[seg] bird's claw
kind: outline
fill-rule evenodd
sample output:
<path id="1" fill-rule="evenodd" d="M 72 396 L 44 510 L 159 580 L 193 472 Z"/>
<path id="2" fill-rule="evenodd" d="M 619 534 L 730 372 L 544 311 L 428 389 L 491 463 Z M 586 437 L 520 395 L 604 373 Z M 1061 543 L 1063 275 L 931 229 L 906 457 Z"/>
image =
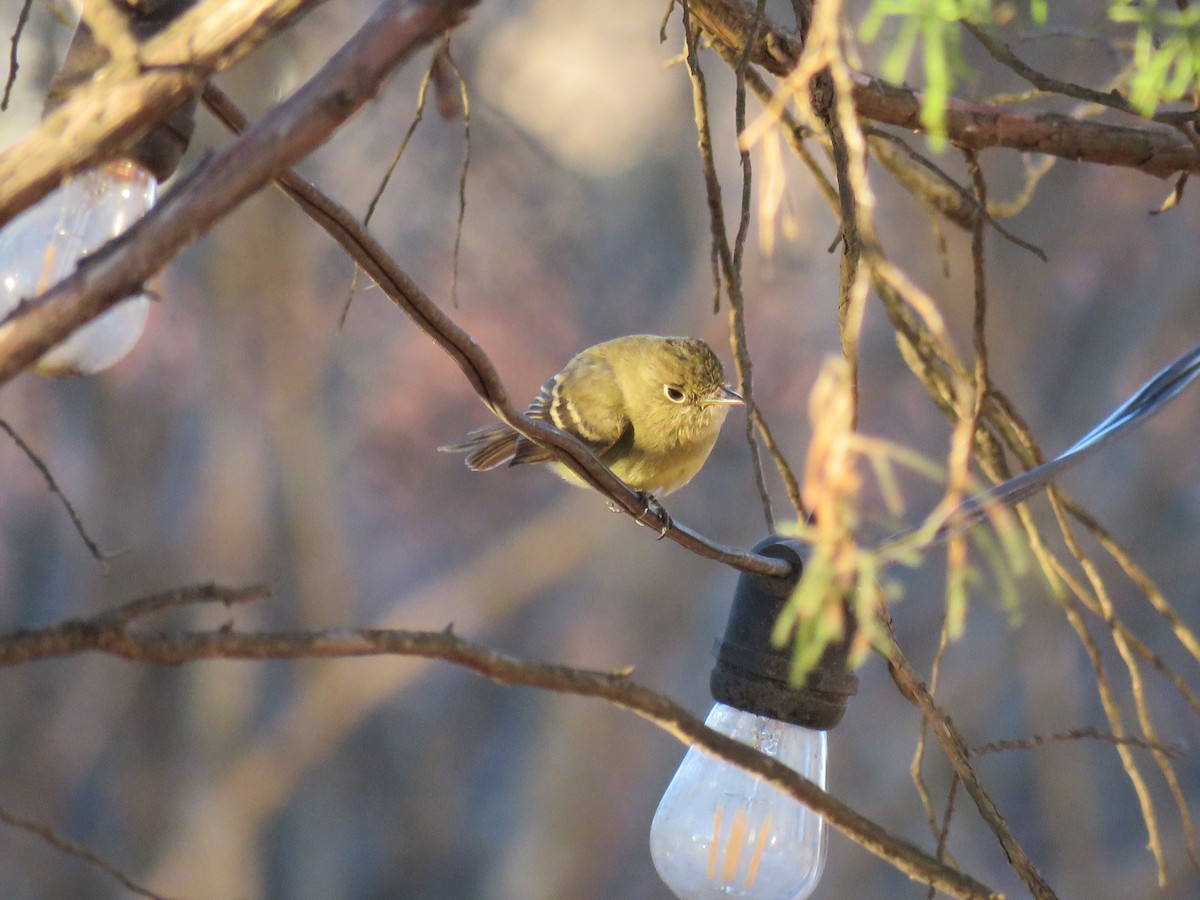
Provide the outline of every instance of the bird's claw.
<path id="1" fill-rule="evenodd" d="M 657 527 L 659 531 L 658 540 L 662 540 L 673 526 L 673 522 L 670 515 L 660 501 L 650 493 L 642 491 L 638 493 L 647 508 L 636 518 L 638 524 L 649 527 Z M 651 520 L 646 522 L 647 515 Z"/>
<path id="2" fill-rule="evenodd" d="M 650 493 L 643 491 L 638 491 L 639 497 L 645 505 L 645 509 L 635 517 L 635 522 L 640 526 L 657 528 L 659 532 L 658 540 L 662 540 L 673 526 L 673 520 L 663 505 Z M 614 501 L 610 500 L 606 503 L 611 512 L 623 512 L 623 508 Z"/>

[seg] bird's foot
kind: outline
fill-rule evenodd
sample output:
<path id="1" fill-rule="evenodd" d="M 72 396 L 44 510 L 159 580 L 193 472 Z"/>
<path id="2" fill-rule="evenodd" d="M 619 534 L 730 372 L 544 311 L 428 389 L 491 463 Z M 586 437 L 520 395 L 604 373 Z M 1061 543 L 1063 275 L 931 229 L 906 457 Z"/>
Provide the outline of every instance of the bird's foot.
<path id="1" fill-rule="evenodd" d="M 650 493 L 643 491 L 638 491 L 639 495 L 647 507 L 642 514 L 638 516 L 636 520 L 639 525 L 659 528 L 658 540 L 663 539 L 674 525 L 670 515 L 660 501 Z"/>
<path id="2" fill-rule="evenodd" d="M 643 491 L 638 491 L 639 496 L 646 508 L 634 519 L 637 524 L 644 527 L 653 527 L 659 530 L 659 540 L 665 537 L 668 532 L 673 526 L 673 520 L 663 505 L 650 493 Z M 612 500 L 608 500 L 607 505 L 608 509 L 615 513 L 625 512 L 625 509 Z"/>

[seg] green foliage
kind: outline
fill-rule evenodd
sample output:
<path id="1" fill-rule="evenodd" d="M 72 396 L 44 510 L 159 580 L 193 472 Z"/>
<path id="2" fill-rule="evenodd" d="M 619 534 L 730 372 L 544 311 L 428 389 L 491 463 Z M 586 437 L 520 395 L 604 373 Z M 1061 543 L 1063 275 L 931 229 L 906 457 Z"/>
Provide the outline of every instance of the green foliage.
<path id="1" fill-rule="evenodd" d="M 896 475 L 896 466 L 939 483 L 948 477 L 941 465 L 908 448 L 855 433 L 845 433 L 843 442 L 849 453 L 823 457 L 827 472 L 809 470 L 809 495 L 829 501 L 815 504 L 812 522 L 781 525 L 781 532 L 798 537 L 810 547 L 801 578 L 773 626 L 772 641 L 778 648 L 790 645 L 792 654 L 790 677 L 793 684 L 801 684 L 829 646 L 848 639 L 849 666 L 860 666 L 872 648 L 886 654 L 892 640 L 879 614 L 885 605 L 902 599 L 902 584 L 894 574 L 896 567 L 918 568 L 943 547 L 943 530 L 958 507 L 935 506 L 921 525 L 871 547 L 859 543 L 856 532 L 863 515 L 856 505 L 862 494 L 859 479 L 836 470 L 839 464 L 853 470 L 865 459 L 891 515 L 901 517 L 905 506 Z M 1020 620 L 1020 599 L 1017 579 L 1029 569 L 1025 534 L 1011 510 L 1000 506 L 988 509 L 985 523 L 969 529 L 964 539 L 979 550 L 983 565 L 970 562 L 962 545 L 946 547 L 946 630 L 952 641 L 960 638 L 965 627 L 970 593 L 989 576 L 1012 625 Z M 843 383 L 822 391 L 823 384 L 830 375 L 846 374 L 843 368 L 827 366 L 814 389 L 813 408 L 828 409 Z M 972 479 L 967 490 L 982 494 L 986 487 Z M 815 453 L 829 436 L 814 433 Z M 856 631 L 846 635 L 852 619 Z"/>
<path id="2" fill-rule="evenodd" d="M 1015 15 L 1012 3 L 989 0 L 874 0 L 860 27 L 860 37 L 866 42 L 877 40 L 886 21 L 899 20 L 883 61 L 883 77 L 900 83 L 914 58 L 919 56 L 924 82 L 921 117 L 935 150 L 944 147 L 946 106 L 955 82 L 969 71 L 963 59 L 959 23 L 964 21 L 983 26 L 1005 23 Z M 1171 0 L 1110 0 L 1108 14 L 1112 22 L 1134 26 L 1133 72 L 1130 83 L 1130 101 L 1141 114 L 1151 116 L 1161 103 L 1186 99 L 1194 92 L 1200 92 L 1200 5 L 1179 4 Z M 1029 17 L 1035 24 L 1044 25 L 1048 14 L 1048 0 L 1028 0 Z"/>
<path id="3" fill-rule="evenodd" d="M 1133 24 L 1136 29 L 1134 43 L 1134 70 L 1130 85 L 1130 102 L 1143 115 L 1152 115 L 1160 103 L 1183 99 L 1200 87 L 1200 6 L 1160 8 L 1157 0 L 1114 0 L 1108 13 L 1113 22 Z"/>
<path id="4" fill-rule="evenodd" d="M 884 60 L 883 76 L 893 82 L 901 82 L 919 43 L 925 81 L 921 117 L 935 148 L 944 147 L 946 105 L 956 78 L 969 71 L 962 57 L 960 21 L 987 24 L 1012 18 L 1012 8 L 1006 3 L 995 4 L 990 0 L 874 0 L 860 28 L 860 38 L 869 43 L 877 38 L 884 22 L 891 18 L 900 18 L 898 33 Z M 1047 0 L 1030 0 L 1030 15 L 1037 24 L 1044 24 L 1047 12 Z"/>

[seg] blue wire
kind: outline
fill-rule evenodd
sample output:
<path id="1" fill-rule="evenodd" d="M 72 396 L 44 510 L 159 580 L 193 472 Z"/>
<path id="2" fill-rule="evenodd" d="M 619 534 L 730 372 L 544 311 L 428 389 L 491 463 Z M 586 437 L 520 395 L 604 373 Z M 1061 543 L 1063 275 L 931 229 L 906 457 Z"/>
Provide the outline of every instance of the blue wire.
<path id="1" fill-rule="evenodd" d="M 934 542 L 939 542 L 964 531 L 986 518 L 993 509 L 1017 504 L 1044 488 L 1066 471 L 1089 457 L 1102 445 L 1130 427 L 1143 423 L 1191 384 L 1200 373 L 1200 346 L 1196 346 L 1163 369 L 1125 402 L 1057 457 L 966 499 L 950 513 L 945 522 L 937 531 Z M 890 544 L 915 533 L 911 530 L 889 538 L 884 544 Z"/>

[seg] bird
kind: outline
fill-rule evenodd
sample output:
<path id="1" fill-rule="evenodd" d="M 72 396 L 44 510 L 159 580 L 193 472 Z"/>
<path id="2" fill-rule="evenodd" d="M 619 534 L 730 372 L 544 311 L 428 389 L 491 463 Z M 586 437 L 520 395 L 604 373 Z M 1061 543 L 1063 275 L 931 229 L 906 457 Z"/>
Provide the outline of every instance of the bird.
<path id="1" fill-rule="evenodd" d="M 582 440 L 627 486 L 652 498 L 661 498 L 687 484 L 707 461 L 730 407 L 744 400 L 725 380 L 722 363 L 703 339 L 640 334 L 624 336 L 598 343 L 578 353 L 558 373 L 545 382 L 527 410 L 527 417 L 550 424 Z M 471 431 L 463 441 L 438 448 L 444 452 L 466 452 L 465 466 L 476 472 L 501 467 L 550 461 L 559 476 L 582 487 L 585 481 L 553 457 L 553 453 L 522 435 L 505 423 L 496 423 Z"/>

